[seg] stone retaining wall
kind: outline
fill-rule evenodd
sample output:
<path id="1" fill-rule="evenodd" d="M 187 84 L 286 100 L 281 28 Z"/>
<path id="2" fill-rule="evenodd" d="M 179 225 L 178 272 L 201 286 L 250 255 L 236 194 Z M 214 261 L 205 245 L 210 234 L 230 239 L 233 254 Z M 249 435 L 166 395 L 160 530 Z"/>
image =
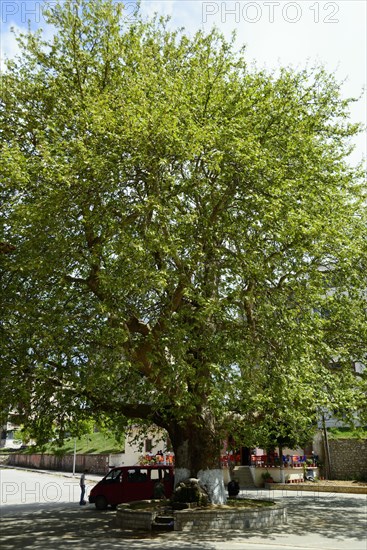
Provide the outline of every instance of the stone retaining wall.
<path id="1" fill-rule="evenodd" d="M 340 439 L 336 440 L 329 440 L 330 457 L 331 475 L 331 479 L 342 480 L 359 479 L 367 480 L 367 440 L 345 439 Z"/>
<path id="2" fill-rule="evenodd" d="M 73 472 L 73 455 L 68 455 L 60 456 L 48 454 L 23 454 L 11 453 L 6 464 L 13 466 L 17 466 L 48 470 L 53 470 L 69 472 Z M 100 474 L 105 475 L 109 470 L 108 465 L 109 459 L 109 455 L 99 455 L 77 454 L 76 457 L 75 472 L 81 472 L 85 469 L 88 469 L 91 474 Z"/>
<path id="3" fill-rule="evenodd" d="M 126 505 L 119 505 L 117 509 L 116 516 L 116 525 L 122 529 L 127 530 L 139 530 L 150 531 L 152 528 L 152 524 L 158 512 L 152 511 L 132 510 L 127 508 Z"/>
<path id="4" fill-rule="evenodd" d="M 216 509 L 212 510 L 208 509 L 187 509 L 173 512 L 174 522 L 174 530 L 188 532 L 206 532 L 209 530 L 237 530 L 254 529 L 286 523 L 287 517 L 287 511 L 284 504 L 275 504 L 268 507 L 261 507 L 254 509 Z M 132 510 L 125 505 L 118 505 L 116 515 L 116 524 L 123 529 L 128 530 L 146 530 L 150 531 L 157 512 L 152 511 Z"/>
<path id="5" fill-rule="evenodd" d="M 286 523 L 287 517 L 286 512 L 286 508 L 284 504 L 277 504 L 267 507 L 255 509 L 215 510 L 184 510 L 174 513 L 174 531 L 203 532 L 210 530 L 219 530 L 223 531 L 230 530 L 237 530 L 254 529 Z"/>

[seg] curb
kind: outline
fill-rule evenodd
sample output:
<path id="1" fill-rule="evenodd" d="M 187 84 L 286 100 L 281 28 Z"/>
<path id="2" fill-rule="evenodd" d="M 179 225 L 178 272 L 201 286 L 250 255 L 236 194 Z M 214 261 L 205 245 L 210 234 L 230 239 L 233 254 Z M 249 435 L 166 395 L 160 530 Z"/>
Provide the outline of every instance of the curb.
<path id="1" fill-rule="evenodd" d="M 0 464 L 0 472 L 2 468 L 11 469 L 26 471 L 30 472 L 56 476 L 69 478 L 73 478 L 78 482 L 80 477 L 80 472 L 74 474 L 74 476 L 72 472 L 65 472 L 54 470 L 41 470 L 41 469 L 10 465 Z M 105 476 L 96 474 L 86 475 L 86 481 L 97 482 L 101 480 Z"/>
<path id="2" fill-rule="evenodd" d="M 315 483 L 311 485 L 303 483 L 290 484 L 272 483 L 265 483 L 265 488 L 269 490 L 275 490 L 298 491 L 312 492 L 339 493 L 362 494 L 367 494 L 367 486 L 347 486 L 337 485 L 335 486 L 319 485 Z"/>

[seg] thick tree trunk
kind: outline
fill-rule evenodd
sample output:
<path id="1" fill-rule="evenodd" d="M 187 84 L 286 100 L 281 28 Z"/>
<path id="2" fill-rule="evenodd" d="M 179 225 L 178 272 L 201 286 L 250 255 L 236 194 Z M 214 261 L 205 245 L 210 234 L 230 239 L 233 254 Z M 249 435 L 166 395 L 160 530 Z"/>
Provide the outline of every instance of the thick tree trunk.
<path id="1" fill-rule="evenodd" d="M 221 445 L 221 439 L 217 436 L 208 419 L 207 422 L 187 422 L 183 425 L 175 421 L 171 421 L 168 430 L 175 455 L 175 483 L 176 485 L 181 481 L 190 477 L 199 479 L 207 488 L 211 502 L 215 504 L 223 504 L 226 500 L 220 457 Z"/>

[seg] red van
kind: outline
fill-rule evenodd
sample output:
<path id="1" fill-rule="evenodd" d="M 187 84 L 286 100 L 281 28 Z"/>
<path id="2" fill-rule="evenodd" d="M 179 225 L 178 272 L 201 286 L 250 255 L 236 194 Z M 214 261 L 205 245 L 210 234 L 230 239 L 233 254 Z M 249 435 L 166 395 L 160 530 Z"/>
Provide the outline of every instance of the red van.
<path id="1" fill-rule="evenodd" d="M 89 503 L 94 503 L 97 509 L 101 510 L 106 509 L 108 505 L 115 506 L 118 504 L 139 500 L 145 500 L 154 498 L 158 498 L 163 495 L 168 498 L 172 495 L 174 484 L 174 472 L 172 466 L 158 465 L 151 466 L 138 466 L 118 467 L 114 468 L 100 481 L 90 490 Z"/>

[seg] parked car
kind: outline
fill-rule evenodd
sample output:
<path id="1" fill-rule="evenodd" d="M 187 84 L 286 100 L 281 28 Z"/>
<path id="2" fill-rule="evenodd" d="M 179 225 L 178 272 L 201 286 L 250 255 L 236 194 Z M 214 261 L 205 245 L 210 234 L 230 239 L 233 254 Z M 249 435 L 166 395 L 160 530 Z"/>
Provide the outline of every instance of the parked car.
<path id="1" fill-rule="evenodd" d="M 100 481 L 91 490 L 89 496 L 89 503 L 94 503 L 97 509 L 101 510 L 106 509 L 108 505 L 115 507 L 117 504 L 141 500 L 145 500 L 164 497 L 169 498 L 172 494 L 174 486 L 174 471 L 172 466 L 158 465 L 150 466 L 127 466 L 114 468 Z"/>

